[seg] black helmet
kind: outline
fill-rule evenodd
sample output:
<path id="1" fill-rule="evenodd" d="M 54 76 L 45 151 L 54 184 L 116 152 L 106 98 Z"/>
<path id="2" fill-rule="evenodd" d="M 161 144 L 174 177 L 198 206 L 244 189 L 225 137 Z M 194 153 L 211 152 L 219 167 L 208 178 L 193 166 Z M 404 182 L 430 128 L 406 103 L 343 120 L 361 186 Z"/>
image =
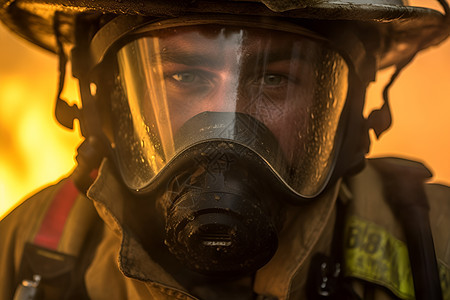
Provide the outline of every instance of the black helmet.
<path id="1" fill-rule="evenodd" d="M 179 0 L 173 1 L 154 0 L 150 1 L 143 0 L 121 1 L 105 0 L 101 1 L 27 0 L 1 0 L 0 5 L 0 18 L 6 26 L 18 34 L 35 44 L 56 53 L 58 48 L 54 36 L 54 15 L 61 12 L 66 16 L 64 27 L 61 31 L 69 44 L 74 42 L 72 22 L 74 17 L 81 13 L 92 12 L 106 14 L 150 16 L 174 16 L 190 13 L 222 13 L 242 15 L 267 15 L 318 20 L 345 20 L 359 22 L 368 22 L 382 29 L 387 41 L 378 61 L 378 67 L 382 68 L 395 64 L 416 52 L 439 43 L 449 35 L 449 18 L 434 10 L 428 8 L 408 6 L 406 1 L 402 0 L 308 0 L 296 1 L 282 0 L 241 1 L 227 0 L 203 1 L 202 0 L 190 1 Z M 443 4 L 444 0 L 436 0 Z"/>

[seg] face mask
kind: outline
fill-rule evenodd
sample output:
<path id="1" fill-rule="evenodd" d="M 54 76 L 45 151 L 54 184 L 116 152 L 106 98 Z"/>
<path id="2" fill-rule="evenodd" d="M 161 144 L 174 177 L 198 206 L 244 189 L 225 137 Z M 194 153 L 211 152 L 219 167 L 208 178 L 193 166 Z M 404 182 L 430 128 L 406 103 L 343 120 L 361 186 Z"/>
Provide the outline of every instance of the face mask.
<path id="1" fill-rule="evenodd" d="M 240 144 L 246 141 L 266 152 L 277 150 L 277 143 L 271 133 L 264 125 L 248 115 L 231 113 L 207 112 L 198 115 L 186 122 L 175 139 L 183 144 L 193 134 L 202 141 L 188 149 L 177 162 L 179 170 L 176 177 L 171 180 L 164 195 L 158 203 L 165 221 L 165 242 L 169 250 L 185 265 L 196 271 L 210 275 L 233 275 L 246 273 L 258 269 L 270 260 L 277 248 L 277 233 L 281 226 L 281 208 L 277 193 L 271 189 L 265 173 L 270 171 L 259 172 L 261 162 L 260 158 Z M 233 141 L 225 141 L 212 138 L 224 130 L 231 130 L 237 135 Z"/>
<path id="2" fill-rule="evenodd" d="M 224 274 L 254 271 L 269 261 L 277 247 L 277 233 L 281 227 L 282 198 L 304 203 L 320 194 L 328 183 L 336 158 L 339 122 L 347 94 L 348 68 L 343 58 L 312 33 L 299 27 L 286 31 L 227 22 L 191 25 L 169 24 L 164 26 L 151 24 L 134 32 L 116 52 L 116 81 L 112 107 L 114 140 L 112 148 L 116 155 L 116 161 L 124 182 L 130 189 L 141 195 L 164 194 L 158 201 L 165 224 L 165 242 L 170 252 L 190 268 L 206 274 Z"/>

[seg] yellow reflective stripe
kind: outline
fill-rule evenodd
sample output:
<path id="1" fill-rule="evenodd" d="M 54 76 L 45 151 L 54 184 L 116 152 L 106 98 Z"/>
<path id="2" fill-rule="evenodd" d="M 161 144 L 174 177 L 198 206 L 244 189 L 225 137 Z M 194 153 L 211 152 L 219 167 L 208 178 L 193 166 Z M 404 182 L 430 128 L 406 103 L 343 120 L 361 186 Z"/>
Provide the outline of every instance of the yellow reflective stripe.
<path id="1" fill-rule="evenodd" d="M 443 297 L 444 300 L 450 300 L 450 269 L 441 262 L 437 262 L 439 263 L 439 272 Z"/>
<path id="2" fill-rule="evenodd" d="M 391 290 L 394 294 L 403 299 L 414 299 L 414 289 L 412 276 L 406 244 L 394 237 L 383 228 L 375 224 L 354 216 L 347 218 L 344 241 L 345 275 L 358 278 L 381 285 Z"/>

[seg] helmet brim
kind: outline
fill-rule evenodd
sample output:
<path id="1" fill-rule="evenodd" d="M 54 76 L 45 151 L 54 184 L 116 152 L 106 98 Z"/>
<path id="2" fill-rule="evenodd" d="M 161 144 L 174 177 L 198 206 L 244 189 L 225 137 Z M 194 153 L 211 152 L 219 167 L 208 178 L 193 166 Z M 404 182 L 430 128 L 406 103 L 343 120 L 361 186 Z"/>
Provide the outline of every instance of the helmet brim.
<path id="1" fill-rule="evenodd" d="M 106 0 L 84 1 L 40 0 L 0 0 L 0 18 L 7 27 L 34 44 L 52 52 L 57 52 L 57 45 L 54 35 L 53 22 L 55 13 L 60 13 L 63 18 L 61 34 L 63 41 L 69 44 L 73 42 L 73 26 L 76 14 L 87 12 L 165 17 L 171 17 L 191 13 L 199 13 L 203 12 L 248 15 L 277 16 L 296 18 L 333 21 L 342 20 L 370 23 L 380 28 L 387 38 L 386 47 L 379 57 L 378 68 L 383 68 L 403 62 L 421 50 L 440 43 L 448 37 L 450 29 L 448 18 L 438 11 L 426 8 L 398 5 L 378 4 L 352 4 L 333 1 L 299 7 L 292 6 L 286 7 L 277 7 L 271 6 L 273 1 L 262 1 L 263 3 L 246 3 L 229 1 L 224 5 L 215 1 L 163 1 L 159 0 L 145 1 L 116 1 Z"/>

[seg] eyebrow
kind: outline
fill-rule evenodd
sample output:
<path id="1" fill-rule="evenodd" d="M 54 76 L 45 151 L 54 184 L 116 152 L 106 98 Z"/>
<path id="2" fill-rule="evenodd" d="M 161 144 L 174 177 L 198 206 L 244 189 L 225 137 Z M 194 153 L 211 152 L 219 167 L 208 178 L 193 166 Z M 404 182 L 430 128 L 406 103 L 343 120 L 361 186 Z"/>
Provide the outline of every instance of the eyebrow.
<path id="1" fill-rule="evenodd" d="M 199 54 L 186 51 L 187 52 L 173 51 L 166 51 L 164 52 L 160 52 L 152 54 L 152 59 L 157 59 L 155 58 L 159 56 L 162 62 L 166 62 L 186 65 L 189 66 L 193 66 L 206 65 L 215 67 L 219 66 L 220 59 L 216 56 Z"/>
<path id="2" fill-rule="evenodd" d="M 153 53 L 150 58 L 154 61 L 161 59 L 161 63 L 172 63 L 195 67 L 196 66 L 208 66 L 214 68 L 219 68 L 224 64 L 224 60 L 222 56 L 211 49 L 205 49 L 205 48 L 197 50 L 190 47 L 183 47 L 183 45 L 178 45 L 168 45 L 165 50 Z M 252 47 L 247 45 L 240 49 L 240 53 L 242 57 L 240 63 L 242 65 L 260 66 L 279 61 L 297 59 L 295 60 L 310 61 L 312 57 L 305 51 L 297 51 L 294 54 L 292 47 L 284 47 L 281 45 L 274 45 L 268 48 L 264 47 Z"/>
<path id="3" fill-rule="evenodd" d="M 159 55 L 162 63 L 172 63 L 195 67 L 202 66 L 206 66 L 214 68 L 220 68 L 224 63 L 223 58 L 217 55 L 207 54 L 201 54 L 189 52 L 166 51 L 152 54 L 152 60 L 156 60 Z M 248 57 L 244 53 L 240 63 L 243 66 L 255 67 L 262 66 L 275 62 L 294 59 L 299 60 L 306 61 L 308 60 L 304 53 L 293 57 L 291 52 L 281 48 L 280 51 L 270 52 L 269 53 L 261 52 L 262 56 L 255 53 Z"/>

